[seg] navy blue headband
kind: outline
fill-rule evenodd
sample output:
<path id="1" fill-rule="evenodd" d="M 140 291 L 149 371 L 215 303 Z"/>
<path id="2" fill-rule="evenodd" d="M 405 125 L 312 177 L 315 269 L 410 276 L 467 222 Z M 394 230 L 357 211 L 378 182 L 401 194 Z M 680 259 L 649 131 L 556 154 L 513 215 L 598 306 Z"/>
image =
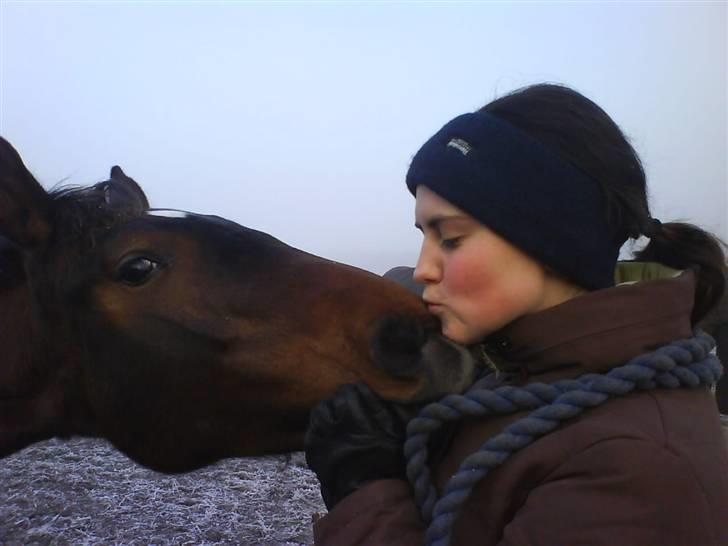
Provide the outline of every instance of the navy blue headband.
<path id="1" fill-rule="evenodd" d="M 614 271 L 621 244 L 608 223 L 606 202 L 597 182 L 522 131 L 490 114 L 479 112 L 459 116 L 448 123 L 424 144 L 414 157 L 406 177 L 408 189 L 414 195 L 418 185 L 422 184 L 467 213 L 543 264 L 583 287 L 591 290 L 614 286 Z"/>

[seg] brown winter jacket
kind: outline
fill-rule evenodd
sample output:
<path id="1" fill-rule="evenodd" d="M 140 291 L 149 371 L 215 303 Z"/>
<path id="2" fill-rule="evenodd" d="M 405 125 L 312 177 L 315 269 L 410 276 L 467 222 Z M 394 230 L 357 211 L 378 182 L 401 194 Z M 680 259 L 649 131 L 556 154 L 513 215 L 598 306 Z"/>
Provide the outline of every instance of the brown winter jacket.
<path id="1" fill-rule="evenodd" d="M 455 524 L 451 546 L 479 545 L 544 546 L 728 546 L 728 450 L 720 428 L 716 402 L 707 388 L 642 391 L 613 399 L 576 417 L 517 453 L 478 483 Z M 499 367 L 516 372 L 517 382 L 536 381 L 548 382 L 591 372 L 603 372 L 668 342 L 692 336 L 690 320 L 694 289 L 694 275 L 688 271 L 677 277 L 596 291 L 544 311 L 517 320 L 489 340 Z M 406 481 L 383 480 L 369 483 L 344 499 L 313 527 L 317 546 L 412 546 L 424 544 L 424 528 Z M 503 417 L 472 420 L 461 425 L 444 458 L 435 467 L 435 477 L 440 490 L 465 457 L 524 413 Z"/>

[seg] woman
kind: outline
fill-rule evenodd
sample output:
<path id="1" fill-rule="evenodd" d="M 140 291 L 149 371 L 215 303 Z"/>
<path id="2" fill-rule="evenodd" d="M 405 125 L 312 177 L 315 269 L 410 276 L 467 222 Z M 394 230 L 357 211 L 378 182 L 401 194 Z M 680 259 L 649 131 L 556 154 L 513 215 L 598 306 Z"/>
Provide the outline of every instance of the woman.
<path id="1" fill-rule="evenodd" d="M 422 544 L 525 545 L 715 546 L 728 544 L 728 452 L 721 434 L 717 409 L 707 384 L 717 379 L 721 369 L 698 338 L 677 347 L 676 341 L 694 338 L 693 325 L 708 312 L 724 291 L 725 257 L 716 239 L 688 223 L 662 223 L 650 217 L 644 173 L 638 157 L 616 124 L 593 102 L 567 87 L 543 84 L 525 88 L 491 102 L 480 111 L 455 118 L 434 135 L 415 156 L 407 176 L 408 189 L 416 196 L 415 219 L 425 238 L 413 277 L 424 286 L 423 300 L 441 322 L 443 334 L 462 344 L 480 344 L 485 361 L 493 370 L 474 386 L 460 418 L 449 416 L 448 425 L 429 438 L 429 466 L 440 502 L 435 506 L 417 457 L 417 425 L 409 424 L 407 472 L 402 449 L 407 409 L 382 401 L 362 385 L 344 387 L 312 413 L 306 448 L 308 464 L 317 474 L 330 512 L 314 526 L 317 545 L 418 545 Z M 615 269 L 620 247 L 628 239 L 642 235 L 651 239 L 634 261 Z M 699 371 L 700 379 L 683 379 L 687 368 Z M 471 468 L 454 476 L 465 459 Z M 407 481 L 407 473 L 416 485 L 414 493 Z"/>

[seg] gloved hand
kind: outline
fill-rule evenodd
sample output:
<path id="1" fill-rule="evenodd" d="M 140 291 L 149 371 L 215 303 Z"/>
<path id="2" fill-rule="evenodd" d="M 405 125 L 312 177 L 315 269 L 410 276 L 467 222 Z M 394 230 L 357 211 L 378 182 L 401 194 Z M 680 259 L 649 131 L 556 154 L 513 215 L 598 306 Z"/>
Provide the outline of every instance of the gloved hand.
<path id="1" fill-rule="evenodd" d="M 316 473 L 321 485 L 321 494 L 329 511 L 343 498 L 364 484 L 374 480 L 392 478 L 406 479 L 406 465 L 403 453 L 407 421 L 416 415 L 420 405 L 405 405 L 384 401 L 363 383 L 341 385 L 331 399 L 323 401 L 312 411 L 305 439 L 305 449 L 308 466 Z"/>

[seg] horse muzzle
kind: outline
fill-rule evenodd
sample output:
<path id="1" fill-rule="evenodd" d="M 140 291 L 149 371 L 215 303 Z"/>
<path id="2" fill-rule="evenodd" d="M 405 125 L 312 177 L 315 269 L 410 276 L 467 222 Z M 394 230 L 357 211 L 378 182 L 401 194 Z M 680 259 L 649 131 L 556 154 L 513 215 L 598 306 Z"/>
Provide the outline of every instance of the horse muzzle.
<path id="1" fill-rule="evenodd" d="M 386 318 L 379 324 L 371 341 L 371 350 L 374 363 L 394 378 L 406 380 L 419 380 L 419 387 L 406 401 L 411 402 L 424 402 L 436 400 L 448 394 L 460 394 L 472 384 L 478 371 L 478 361 L 469 348 L 451 341 L 441 334 L 439 321 L 433 315 L 426 318 L 399 315 Z"/>

